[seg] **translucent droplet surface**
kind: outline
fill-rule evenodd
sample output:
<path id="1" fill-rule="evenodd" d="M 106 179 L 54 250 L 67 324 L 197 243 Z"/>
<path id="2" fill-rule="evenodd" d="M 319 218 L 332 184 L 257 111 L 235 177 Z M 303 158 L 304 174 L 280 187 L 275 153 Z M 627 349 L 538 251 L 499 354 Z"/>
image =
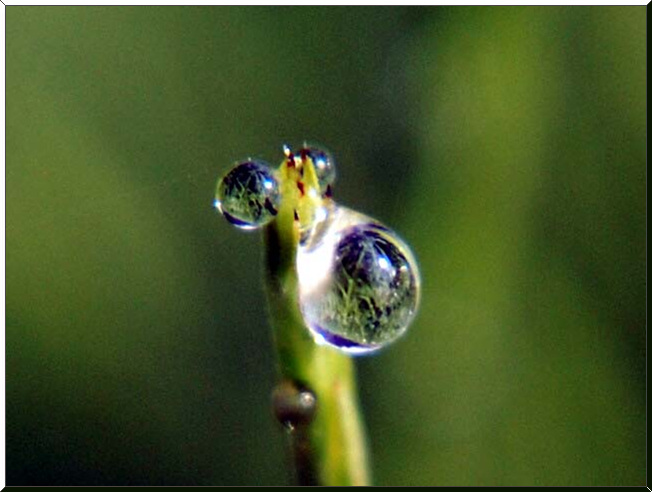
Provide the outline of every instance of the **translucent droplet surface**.
<path id="1" fill-rule="evenodd" d="M 249 160 L 238 164 L 218 182 L 216 193 L 215 206 L 231 224 L 243 229 L 256 229 L 269 223 L 276 216 L 280 201 L 279 185 L 270 167 L 262 161 Z"/>
<path id="2" fill-rule="evenodd" d="M 304 320 L 317 342 L 327 344 L 352 354 L 370 353 L 382 348 L 396 340 L 406 332 L 417 311 L 420 295 L 420 278 L 416 261 L 406 244 L 391 230 L 363 214 L 332 204 L 326 219 L 316 225 L 300 246 L 297 255 L 300 307 Z"/>
<path id="3" fill-rule="evenodd" d="M 313 163 L 318 180 L 320 189 L 322 193 L 326 193 L 328 186 L 332 186 L 336 177 L 335 163 L 331 153 L 322 147 L 311 145 L 305 145 L 300 154 L 309 156 Z"/>

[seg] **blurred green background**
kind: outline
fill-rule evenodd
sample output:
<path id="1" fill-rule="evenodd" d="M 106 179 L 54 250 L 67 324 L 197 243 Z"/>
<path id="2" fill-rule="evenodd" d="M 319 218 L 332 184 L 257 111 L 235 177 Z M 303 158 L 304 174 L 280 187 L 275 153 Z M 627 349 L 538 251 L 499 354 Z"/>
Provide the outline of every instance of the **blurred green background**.
<path id="1" fill-rule="evenodd" d="M 6 8 L 6 218 L 6 419 L 8 484 L 198 484 L 289 484 L 283 436 L 270 415 L 269 396 L 276 375 L 261 280 L 261 238 L 229 227 L 211 208 L 215 182 L 237 159 L 250 156 L 280 163 L 282 143 L 320 142 L 333 150 L 338 161 L 337 200 L 392 225 L 413 247 L 423 272 L 421 313 L 406 338 L 383 353 L 358 361 L 361 394 L 377 485 L 641 485 L 645 483 L 646 162 L 645 7 L 508 8 L 16 7 Z"/>

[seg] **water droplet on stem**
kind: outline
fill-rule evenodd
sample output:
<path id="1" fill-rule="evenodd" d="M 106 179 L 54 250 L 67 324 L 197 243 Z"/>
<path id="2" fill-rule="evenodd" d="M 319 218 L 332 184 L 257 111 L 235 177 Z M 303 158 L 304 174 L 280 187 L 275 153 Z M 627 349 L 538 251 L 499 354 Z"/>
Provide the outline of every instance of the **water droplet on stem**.
<path id="1" fill-rule="evenodd" d="M 272 394 L 272 405 L 274 413 L 278 421 L 288 430 L 293 431 L 300 427 L 307 425 L 313 420 L 317 407 L 317 399 L 313 392 L 305 388 L 298 387 L 295 383 L 286 380 L 277 385 Z"/>
<path id="2" fill-rule="evenodd" d="M 272 169 L 262 161 L 247 160 L 238 164 L 218 182 L 216 193 L 215 206 L 231 224 L 242 229 L 249 230 L 260 228 L 273 220 L 277 213 L 280 201 L 279 185 Z"/>
<path id="3" fill-rule="evenodd" d="M 371 218 L 347 208 L 331 203 L 325 220 L 315 224 L 308 234 L 303 237 L 297 255 L 300 306 L 304 320 L 317 342 L 329 345 L 352 354 L 363 354 L 376 351 L 395 341 L 405 333 L 417 311 L 420 294 L 420 277 L 415 259 L 408 247 L 394 232 Z"/>

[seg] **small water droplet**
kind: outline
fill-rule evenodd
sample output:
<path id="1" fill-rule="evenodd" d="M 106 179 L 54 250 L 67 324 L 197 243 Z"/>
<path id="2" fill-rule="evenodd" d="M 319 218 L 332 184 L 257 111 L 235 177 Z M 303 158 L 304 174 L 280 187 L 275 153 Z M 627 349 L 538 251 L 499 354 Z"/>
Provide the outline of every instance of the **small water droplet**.
<path id="1" fill-rule="evenodd" d="M 272 405 L 275 416 L 280 423 L 289 430 L 293 431 L 300 427 L 307 425 L 313 420 L 316 411 L 317 403 L 317 399 L 313 392 L 305 388 L 298 387 L 295 383 L 285 380 L 277 385 L 272 394 Z"/>
<path id="2" fill-rule="evenodd" d="M 317 175 L 319 186 L 322 195 L 326 194 L 328 187 L 333 185 L 336 175 L 335 161 L 331 153 L 322 147 L 313 145 L 306 144 L 301 151 L 301 155 L 310 157 L 313 163 L 316 175 Z"/>
<path id="3" fill-rule="evenodd" d="M 371 353 L 395 341 L 406 332 L 417 311 L 420 295 L 420 278 L 417 263 L 408 247 L 394 232 L 371 218 L 347 208 L 331 204 L 326 219 L 318 223 L 303 237 L 297 254 L 300 306 L 305 321 L 316 341 L 353 354 Z"/>
<path id="4" fill-rule="evenodd" d="M 264 161 L 247 160 L 238 164 L 225 175 L 218 183 L 214 205 L 230 223 L 240 228 L 249 230 L 261 227 L 272 221 L 277 213 L 280 202 L 279 186 L 272 170 Z"/>

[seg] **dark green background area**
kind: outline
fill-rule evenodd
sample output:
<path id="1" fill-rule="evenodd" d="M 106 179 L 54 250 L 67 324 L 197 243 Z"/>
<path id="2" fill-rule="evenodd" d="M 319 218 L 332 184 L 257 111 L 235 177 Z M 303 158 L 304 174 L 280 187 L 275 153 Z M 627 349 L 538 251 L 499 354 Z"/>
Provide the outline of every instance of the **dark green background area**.
<path id="1" fill-rule="evenodd" d="M 232 229 L 211 207 L 216 180 L 238 159 L 251 156 L 279 163 L 282 143 L 320 142 L 333 150 L 338 161 L 337 200 L 386 222 L 411 244 L 423 270 L 421 312 L 405 339 L 379 355 L 358 360 L 359 378 L 376 483 L 388 485 L 641 485 L 645 483 L 646 162 L 645 15 L 644 7 L 504 8 L 285 8 L 7 7 L 6 12 L 6 243 L 6 386 L 7 484 L 288 484 L 283 436 L 270 415 L 269 396 L 276 377 L 262 283 L 260 236 Z"/>

